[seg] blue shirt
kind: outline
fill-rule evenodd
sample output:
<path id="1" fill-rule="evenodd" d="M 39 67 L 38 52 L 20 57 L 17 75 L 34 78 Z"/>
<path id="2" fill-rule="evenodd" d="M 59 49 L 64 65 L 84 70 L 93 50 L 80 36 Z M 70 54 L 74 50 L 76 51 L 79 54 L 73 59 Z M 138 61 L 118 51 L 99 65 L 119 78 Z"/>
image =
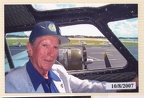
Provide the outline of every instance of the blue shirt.
<path id="1" fill-rule="evenodd" d="M 35 90 L 35 92 L 41 83 L 43 87 L 45 92 L 50 93 L 58 93 L 58 91 L 54 83 L 53 84 L 53 80 L 57 81 L 61 81 L 57 75 L 51 70 L 49 70 L 48 75 L 49 78 L 47 79 L 43 78 L 43 77 L 33 66 L 30 60 L 27 62 L 26 69 L 28 73 L 32 83 Z"/>

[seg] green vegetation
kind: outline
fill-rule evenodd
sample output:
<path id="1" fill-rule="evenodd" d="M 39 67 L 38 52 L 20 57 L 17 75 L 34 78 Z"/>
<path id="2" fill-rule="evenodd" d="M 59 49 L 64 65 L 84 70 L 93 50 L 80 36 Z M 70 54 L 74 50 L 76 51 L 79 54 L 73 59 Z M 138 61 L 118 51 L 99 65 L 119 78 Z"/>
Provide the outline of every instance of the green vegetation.
<path id="1" fill-rule="evenodd" d="M 60 46 L 81 46 L 81 43 L 84 42 L 88 45 L 86 46 L 104 46 L 109 45 L 104 42 L 109 42 L 104 38 L 69 38 L 70 40 L 70 42 L 66 44 Z M 11 46 L 17 46 L 20 41 L 21 45 L 25 46 L 28 41 L 28 38 L 7 38 L 8 45 Z M 132 42 L 134 41 L 130 42 L 132 41 L 127 42 L 125 41 L 122 43 L 126 46 L 138 46 L 138 43 L 136 42 Z"/>
<path id="2" fill-rule="evenodd" d="M 10 46 L 14 46 L 18 45 L 18 44 L 20 41 L 23 46 L 25 46 L 28 41 L 28 38 L 7 38 L 8 45 Z"/>
<path id="3" fill-rule="evenodd" d="M 103 41 L 100 41 L 93 38 L 70 38 L 70 42 L 66 44 L 62 45 L 63 46 L 81 46 L 81 43 L 84 42 L 88 45 L 86 46 L 103 46 L 102 42 L 103 44 Z"/>
<path id="4" fill-rule="evenodd" d="M 124 42 L 122 43 L 126 46 L 138 46 L 138 43 L 136 42 Z"/>

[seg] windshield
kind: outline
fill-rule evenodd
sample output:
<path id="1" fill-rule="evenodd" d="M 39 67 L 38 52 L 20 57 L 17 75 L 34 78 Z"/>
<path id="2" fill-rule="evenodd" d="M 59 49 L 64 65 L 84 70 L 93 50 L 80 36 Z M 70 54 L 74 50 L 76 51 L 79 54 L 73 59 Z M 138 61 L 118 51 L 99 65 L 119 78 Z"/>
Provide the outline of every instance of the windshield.
<path id="1" fill-rule="evenodd" d="M 41 11 L 52 10 L 60 9 L 69 8 L 84 7 L 99 7 L 104 6 L 109 4 L 101 4 L 103 3 L 96 4 L 92 4 L 88 3 L 90 4 L 32 4 L 33 8 L 37 10 L 37 11 Z"/>
<path id="2" fill-rule="evenodd" d="M 131 18 L 133 19 L 128 19 L 117 21 L 109 22 L 108 25 L 112 31 L 119 39 L 126 47 L 137 60 L 138 60 L 138 18 Z"/>
<path id="3" fill-rule="evenodd" d="M 125 66 L 127 62 L 125 59 L 117 50 L 107 39 L 94 25 L 88 24 L 78 24 L 80 25 L 76 25 L 66 26 L 60 27 L 61 33 L 62 35 L 67 37 L 70 39 L 70 43 L 62 45 L 61 46 L 60 48 L 63 49 L 80 49 L 82 52 L 82 44 L 85 44 L 86 46 L 87 51 L 88 59 L 93 59 L 93 63 L 87 66 L 89 70 L 99 69 L 103 69 L 107 68 L 106 66 L 104 57 L 106 53 L 108 57 L 112 68 L 116 68 L 123 67 Z M 29 34 L 30 36 L 30 31 L 26 32 L 25 31 L 23 32 L 15 32 L 8 34 L 7 34 L 6 38 L 11 51 L 12 57 L 15 67 L 22 66 L 29 60 L 26 49 L 26 43 L 28 42 Z M 6 63 L 5 69 L 9 71 L 7 59 L 5 62 L 5 65 Z M 61 55 L 60 53 L 59 57 Z"/>

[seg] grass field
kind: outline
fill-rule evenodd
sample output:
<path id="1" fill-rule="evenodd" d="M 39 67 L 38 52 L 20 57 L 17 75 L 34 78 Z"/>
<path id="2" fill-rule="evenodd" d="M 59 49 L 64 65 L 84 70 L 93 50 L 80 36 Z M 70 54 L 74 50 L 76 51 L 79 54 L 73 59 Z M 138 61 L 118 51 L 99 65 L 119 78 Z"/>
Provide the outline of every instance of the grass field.
<path id="1" fill-rule="evenodd" d="M 102 39 L 98 38 L 69 38 L 70 40 L 70 42 L 66 44 L 62 45 L 63 46 L 80 46 L 81 44 L 79 43 L 84 42 L 88 43 L 87 44 L 87 46 L 103 46 L 108 45 L 104 43 L 109 41 L 105 39 L 100 38 Z M 7 38 L 8 45 L 11 46 L 17 46 L 20 41 L 21 43 L 21 45 L 25 46 L 28 41 L 28 38 Z M 138 46 L 138 42 L 128 41 L 123 41 L 123 44 L 127 46 Z"/>

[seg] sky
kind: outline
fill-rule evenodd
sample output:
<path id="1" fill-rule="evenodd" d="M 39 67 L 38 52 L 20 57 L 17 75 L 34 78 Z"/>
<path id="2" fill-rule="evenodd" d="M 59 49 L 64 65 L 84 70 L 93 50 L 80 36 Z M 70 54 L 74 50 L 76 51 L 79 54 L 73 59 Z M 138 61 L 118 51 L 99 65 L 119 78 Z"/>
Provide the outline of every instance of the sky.
<path id="1" fill-rule="evenodd" d="M 103 36 L 103 34 L 94 26 L 90 24 L 81 24 L 83 25 L 70 26 L 64 27 L 60 27 L 61 33 L 63 35 L 78 35 L 91 36 Z"/>
<path id="2" fill-rule="evenodd" d="M 97 7 L 106 5 L 109 3 L 96 3 L 98 4 L 90 3 L 85 4 L 81 3 L 82 4 L 78 3 L 80 4 L 33 4 L 33 7 L 38 10 L 43 11 L 47 10 L 51 10 L 54 9 L 52 10 L 65 8 L 80 7 Z"/>
<path id="3" fill-rule="evenodd" d="M 136 18 L 132 18 L 134 19 L 125 20 L 114 22 L 112 22 L 108 23 L 109 26 L 116 35 L 120 37 L 126 37 L 124 36 L 129 37 L 138 37 L 138 19 Z"/>
<path id="4" fill-rule="evenodd" d="M 111 29 L 116 35 L 116 36 L 121 37 L 138 37 L 138 20 L 136 17 L 135 19 L 119 21 L 115 22 L 112 22 L 108 23 L 108 25 Z M 76 35 L 93 36 L 103 36 L 99 30 L 95 27 L 94 26 L 89 24 L 87 24 L 83 25 L 70 26 L 64 27 L 60 27 L 61 31 L 61 34 L 64 35 L 68 36 L 72 35 Z M 95 7 L 107 5 L 108 4 L 102 4 L 98 3 L 100 4 L 35 4 L 32 6 L 38 10 L 41 10 L 42 11 L 50 9 L 50 10 L 53 9 L 67 8 L 74 7 L 85 7 L 83 6 Z M 29 36 L 30 32 L 24 32 L 25 34 Z"/>

